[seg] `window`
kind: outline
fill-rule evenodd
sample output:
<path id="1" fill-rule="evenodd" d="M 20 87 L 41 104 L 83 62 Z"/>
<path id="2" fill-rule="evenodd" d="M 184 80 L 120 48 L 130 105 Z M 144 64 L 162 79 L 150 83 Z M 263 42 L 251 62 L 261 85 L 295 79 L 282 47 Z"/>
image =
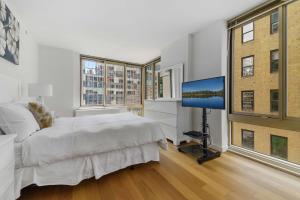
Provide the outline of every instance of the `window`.
<path id="1" fill-rule="evenodd" d="M 81 56 L 81 106 L 97 106 L 128 105 L 135 105 L 140 106 L 135 109 L 141 109 L 141 70 L 141 66 L 137 65 L 128 64 L 124 62 L 116 62 L 108 60 L 102 59 L 93 58 Z"/>
<path id="2" fill-rule="evenodd" d="M 137 104 L 141 104 L 141 68 L 137 67 L 129 66 L 130 67 L 126 67 L 126 81 L 127 79 L 126 86 L 126 104 L 128 105 Z"/>
<path id="3" fill-rule="evenodd" d="M 153 65 L 149 65 L 145 67 L 145 99 L 149 100 L 153 99 Z"/>
<path id="4" fill-rule="evenodd" d="M 270 53 L 270 69 L 271 73 L 276 72 L 278 71 L 279 61 L 279 51 L 277 48 L 276 50 L 272 50 Z"/>
<path id="5" fill-rule="evenodd" d="M 145 75 L 145 100 L 149 100 L 156 99 L 160 97 L 159 94 L 161 88 L 159 88 L 160 78 L 159 79 L 160 69 L 161 65 L 160 58 L 159 58 L 146 64 L 144 69 Z"/>
<path id="6" fill-rule="evenodd" d="M 159 94 L 160 91 L 158 90 L 160 90 L 159 85 L 160 81 L 159 83 L 160 76 L 159 78 L 160 74 L 159 76 L 160 72 L 159 74 L 161 64 L 160 62 L 156 62 L 154 65 L 155 70 L 154 81 L 155 79 L 154 84 L 155 85 L 154 92 L 154 98 L 157 99 L 158 97 L 162 97 Z"/>
<path id="7" fill-rule="evenodd" d="M 271 112 L 278 112 L 279 104 L 278 106 L 279 102 L 279 98 L 278 89 L 274 90 L 270 90 L 270 108 Z"/>
<path id="8" fill-rule="evenodd" d="M 242 58 L 242 75 L 243 77 L 252 76 L 254 75 L 254 56 L 250 56 Z"/>
<path id="9" fill-rule="evenodd" d="M 109 63 L 107 63 L 106 66 L 106 100 L 105 104 L 112 105 L 123 105 L 124 103 L 124 65 Z"/>
<path id="10" fill-rule="evenodd" d="M 105 66 L 104 62 L 100 61 L 96 61 L 87 59 L 83 59 L 81 65 L 82 63 L 82 72 L 81 76 L 82 80 L 82 95 L 81 100 L 83 105 L 93 106 L 96 105 L 103 105 L 104 103 L 104 82 L 105 70 Z"/>
<path id="11" fill-rule="evenodd" d="M 279 16 L 278 11 L 276 11 L 272 13 L 270 17 L 271 21 L 270 32 L 271 34 L 276 33 L 278 32 L 279 22 Z"/>
<path id="12" fill-rule="evenodd" d="M 266 14 L 253 19 L 252 18 L 251 29 L 249 24 L 245 25 L 242 24 L 234 28 L 231 32 L 231 47 L 232 51 L 231 58 L 232 64 L 231 69 L 232 77 L 231 75 L 232 87 L 232 108 L 231 106 L 232 113 L 250 115 L 256 116 L 267 115 L 271 117 L 278 117 L 279 112 L 270 112 L 270 89 L 280 89 L 280 82 L 279 73 L 270 73 L 271 64 L 274 68 L 274 71 L 279 62 L 278 59 L 279 45 L 279 34 L 271 35 L 269 33 L 270 17 L 272 11 Z M 255 110 L 252 108 L 253 104 L 248 102 L 243 104 L 241 92 L 249 90 L 255 92 Z M 255 40 L 246 44 L 240 43 L 241 34 L 250 30 L 254 31 L 253 26 L 255 23 Z M 274 59 L 271 59 L 271 51 L 272 53 Z M 249 96 L 249 92 L 244 94 Z"/>
<path id="13" fill-rule="evenodd" d="M 271 155 L 282 159 L 287 159 L 288 151 L 287 147 L 288 145 L 288 141 L 287 137 L 278 136 L 276 135 L 271 135 Z"/>
<path id="14" fill-rule="evenodd" d="M 243 129 L 241 130 L 242 138 L 242 146 L 249 149 L 253 150 L 254 148 L 254 131 L 252 131 Z"/>
<path id="15" fill-rule="evenodd" d="M 253 111 L 254 109 L 254 91 L 242 91 L 242 110 L 245 111 Z"/>
<path id="16" fill-rule="evenodd" d="M 243 43 L 254 40 L 254 23 L 252 22 L 250 23 L 249 23 L 243 26 L 242 29 L 242 41 Z"/>
<path id="17" fill-rule="evenodd" d="M 230 123 L 232 151 L 244 152 L 240 148 L 233 148 L 236 146 L 249 149 L 245 143 L 243 138 L 247 138 L 247 132 L 241 134 L 241 130 L 252 130 L 255 134 L 253 156 L 257 152 L 269 157 L 270 163 L 273 157 L 281 158 L 289 161 L 280 163 L 287 169 L 291 162 L 300 165 L 300 150 L 297 145 L 300 141 L 300 55 L 300 25 L 299 21 L 300 17 L 300 1 L 273 1 L 273 4 L 269 3 L 262 5 L 259 9 L 255 9 L 231 20 L 228 24 L 230 31 L 230 75 L 229 79 L 231 84 L 229 117 Z M 246 44 L 241 43 L 241 38 L 244 38 L 245 29 L 245 25 L 250 19 L 255 25 L 255 40 Z M 247 66 L 244 62 L 249 63 L 242 59 L 250 56 L 248 55 L 253 55 L 255 59 L 255 71 L 251 78 L 244 78 Z"/>

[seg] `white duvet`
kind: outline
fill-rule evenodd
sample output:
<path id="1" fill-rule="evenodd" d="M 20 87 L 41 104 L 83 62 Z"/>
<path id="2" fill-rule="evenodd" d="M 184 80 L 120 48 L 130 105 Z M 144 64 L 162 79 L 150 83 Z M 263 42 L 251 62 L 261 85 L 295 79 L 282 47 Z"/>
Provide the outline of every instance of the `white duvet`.
<path id="1" fill-rule="evenodd" d="M 72 118 L 64 118 L 56 119 L 54 126 L 37 132 L 24 141 L 22 145 L 22 161 L 24 166 L 28 166 L 43 165 L 71 158 L 96 154 L 151 143 L 158 142 L 162 148 L 167 148 L 167 145 L 165 137 L 158 123 L 150 119 L 139 117 L 130 113 L 122 113 L 118 114 L 112 114 L 88 116 Z"/>

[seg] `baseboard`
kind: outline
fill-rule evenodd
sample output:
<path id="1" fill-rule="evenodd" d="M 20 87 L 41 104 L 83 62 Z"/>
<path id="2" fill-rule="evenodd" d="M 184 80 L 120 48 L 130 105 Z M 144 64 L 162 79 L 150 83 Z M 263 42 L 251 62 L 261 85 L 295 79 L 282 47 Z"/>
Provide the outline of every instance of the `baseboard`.
<path id="1" fill-rule="evenodd" d="M 256 152 L 232 145 L 228 149 L 228 151 L 241 155 L 260 162 L 278 169 L 292 174 L 298 176 L 300 176 L 300 165 L 299 165 L 282 160 L 277 158 L 271 157 L 267 155 Z"/>
<path id="2" fill-rule="evenodd" d="M 218 145 L 212 144 L 208 146 L 210 147 L 209 148 L 222 152 L 224 152 L 228 150 L 228 149 L 227 145 L 226 147 L 222 147 Z M 190 140 L 197 143 L 201 143 L 201 141 L 196 139 L 192 139 Z"/>

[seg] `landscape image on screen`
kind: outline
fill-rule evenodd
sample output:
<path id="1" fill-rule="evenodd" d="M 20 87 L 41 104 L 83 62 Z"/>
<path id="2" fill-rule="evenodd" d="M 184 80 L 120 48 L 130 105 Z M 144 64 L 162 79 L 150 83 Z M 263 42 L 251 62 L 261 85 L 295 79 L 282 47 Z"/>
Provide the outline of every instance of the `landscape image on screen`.
<path id="1" fill-rule="evenodd" d="M 186 82 L 182 84 L 182 106 L 187 107 L 199 107 L 203 108 L 220 109 L 225 109 L 225 92 L 224 77 L 218 77 L 216 78 L 207 79 L 196 81 Z"/>

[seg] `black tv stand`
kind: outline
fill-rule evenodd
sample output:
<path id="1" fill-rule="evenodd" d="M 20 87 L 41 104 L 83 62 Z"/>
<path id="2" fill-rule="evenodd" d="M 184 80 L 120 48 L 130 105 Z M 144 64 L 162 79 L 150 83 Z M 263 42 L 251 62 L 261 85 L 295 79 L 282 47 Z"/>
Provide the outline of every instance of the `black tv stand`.
<path id="1" fill-rule="evenodd" d="M 195 139 L 202 140 L 202 144 L 191 145 L 180 147 L 177 149 L 181 152 L 192 154 L 193 156 L 197 157 L 197 161 L 200 165 L 201 164 L 209 160 L 216 159 L 214 158 L 220 157 L 221 153 L 222 152 L 217 151 L 213 151 L 209 149 L 208 148 L 208 139 L 209 135 L 207 131 L 208 126 L 207 121 L 207 113 L 206 108 L 203 108 L 202 119 L 202 132 L 195 131 L 191 131 L 183 133 L 183 134 Z"/>

